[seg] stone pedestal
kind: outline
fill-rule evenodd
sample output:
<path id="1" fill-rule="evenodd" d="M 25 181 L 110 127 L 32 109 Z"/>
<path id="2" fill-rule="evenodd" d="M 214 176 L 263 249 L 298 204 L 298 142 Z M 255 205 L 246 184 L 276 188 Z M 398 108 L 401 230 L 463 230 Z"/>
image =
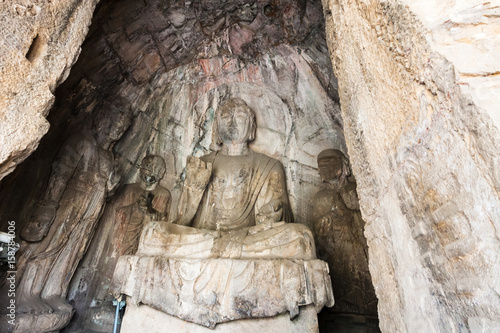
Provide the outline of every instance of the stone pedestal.
<path id="1" fill-rule="evenodd" d="M 280 333 L 297 333 L 318 332 L 318 323 L 316 310 L 313 305 L 300 307 L 300 313 L 295 319 L 291 320 L 288 313 L 282 314 L 274 317 L 253 319 L 243 319 L 219 324 L 213 329 L 185 321 L 169 315 L 145 305 L 135 306 L 131 301 L 127 306 L 124 318 L 121 326 L 120 333 L 134 333 L 147 331 L 149 333 L 164 333 L 167 327 L 169 332 L 184 333 L 230 333 L 239 332 Z"/>
<path id="2" fill-rule="evenodd" d="M 333 306 L 334 303 L 327 263 L 320 260 L 276 259 L 256 260 L 226 259 L 175 259 L 158 256 L 123 256 L 119 260 L 115 270 L 113 290 L 115 295 L 122 294 L 127 295 L 127 309 L 124 319 L 124 330 L 127 325 L 134 327 L 139 317 L 150 318 L 142 327 L 147 327 L 151 331 L 150 325 L 154 326 L 161 322 L 165 325 L 171 322 L 180 327 L 192 327 L 194 332 L 194 327 L 203 326 L 208 328 L 227 327 L 225 323 L 250 322 L 255 331 L 261 331 L 258 327 L 271 325 L 274 333 L 278 327 L 289 327 L 302 332 L 317 332 L 317 321 L 316 314 L 325 306 Z M 161 311 L 165 316 L 160 316 L 154 309 Z M 138 329 L 123 332 L 138 332 Z M 136 307 L 139 303 L 145 305 Z"/>

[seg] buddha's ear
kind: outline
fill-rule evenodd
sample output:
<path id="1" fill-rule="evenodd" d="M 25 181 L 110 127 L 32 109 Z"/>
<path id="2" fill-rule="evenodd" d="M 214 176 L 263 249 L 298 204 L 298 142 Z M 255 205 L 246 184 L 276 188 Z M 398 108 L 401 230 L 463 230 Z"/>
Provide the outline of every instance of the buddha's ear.
<path id="1" fill-rule="evenodd" d="M 344 173 L 346 177 L 350 176 L 352 172 L 351 171 L 349 164 L 349 160 L 345 157 L 343 157 L 343 173 Z"/>
<path id="2" fill-rule="evenodd" d="M 256 121 L 255 117 L 252 117 L 249 134 L 248 141 L 252 141 L 255 140 L 256 134 L 256 130 L 257 126 L 256 125 Z"/>

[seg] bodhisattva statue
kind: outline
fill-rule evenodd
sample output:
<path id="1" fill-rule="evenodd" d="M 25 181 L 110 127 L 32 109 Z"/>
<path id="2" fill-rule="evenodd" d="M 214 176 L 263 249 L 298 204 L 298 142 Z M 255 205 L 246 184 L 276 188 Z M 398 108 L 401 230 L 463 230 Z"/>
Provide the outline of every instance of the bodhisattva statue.
<path id="1" fill-rule="evenodd" d="M 167 221 L 171 199 L 171 195 L 169 190 L 160 185 L 166 170 L 166 166 L 162 157 L 155 155 L 148 155 L 142 160 L 139 171 L 139 180 L 135 183 L 129 184 L 118 190 L 111 200 L 107 203 L 94 238 L 87 253 L 78 267 L 76 275 L 78 279 L 72 281 L 72 286 L 79 286 L 72 293 L 72 299 L 75 303 L 75 309 L 77 314 L 85 318 L 85 328 L 97 331 L 109 332 L 113 327 L 115 308 L 112 304 L 113 298 L 109 291 L 109 287 L 118 258 L 123 255 L 130 255 L 136 253 L 143 225 L 151 221 Z"/>
<path id="2" fill-rule="evenodd" d="M 139 238 L 144 224 L 153 221 L 166 221 L 168 216 L 171 198 L 170 191 L 159 184 L 164 175 L 166 170 L 164 161 L 162 157 L 155 155 L 149 155 L 142 159 L 139 176 L 141 181 L 126 186 L 120 196 L 119 206 L 115 206 L 116 210 L 115 222 L 124 229 L 116 236 L 122 239 L 116 251 L 118 253 L 113 253 L 113 257 L 122 255 L 135 254 L 139 243 Z"/>
<path id="3" fill-rule="evenodd" d="M 328 149 L 320 153 L 317 158 L 319 171 L 322 181 L 328 184 L 328 188 L 317 193 L 314 200 L 313 218 L 315 223 L 315 231 L 319 257 L 329 263 L 333 289 L 335 290 L 336 300 L 334 311 L 346 313 L 371 314 L 376 315 L 376 308 L 377 302 L 368 267 L 368 254 L 367 243 L 363 233 L 364 225 L 359 208 L 359 201 L 357 196 L 355 180 L 350 171 L 348 160 L 340 150 Z"/>
<path id="4" fill-rule="evenodd" d="M 64 143 L 53 164 L 47 191 L 25 229 L 21 230 L 21 236 L 26 240 L 32 242 L 21 261 L 25 262 L 25 269 L 16 293 L 19 314 L 29 314 L 24 325 L 37 325 L 37 331 L 42 332 L 57 330 L 65 326 L 71 317 L 73 310 L 66 298 L 69 282 L 94 233 L 96 224 L 103 210 L 107 195 L 115 189 L 120 178 L 114 170 L 114 158 L 111 149 L 113 145 L 122 135 L 130 124 L 130 118 L 124 113 L 114 108 L 110 108 L 100 112 L 93 120 L 92 130 L 84 130 L 73 135 Z M 50 320 L 37 321 L 37 315 L 53 314 Z M 21 327 L 19 331 L 26 329 Z"/>
<path id="5" fill-rule="evenodd" d="M 315 258 L 315 250 L 312 232 L 303 224 L 292 224 L 292 216 L 288 201 L 283 166 L 279 161 L 251 150 L 247 143 L 255 138 L 256 128 L 255 114 L 242 99 L 235 98 L 227 101 L 222 105 L 216 118 L 215 129 L 221 149 L 204 156 L 200 159 L 192 156 L 188 157 L 184 187 L 180 200 L 177 219 L 171 223 L 152 223 L 146 226 L 141 238 L 138 255 L 163 255 L 175 258 L 286 258 L 308 259 Z"/>

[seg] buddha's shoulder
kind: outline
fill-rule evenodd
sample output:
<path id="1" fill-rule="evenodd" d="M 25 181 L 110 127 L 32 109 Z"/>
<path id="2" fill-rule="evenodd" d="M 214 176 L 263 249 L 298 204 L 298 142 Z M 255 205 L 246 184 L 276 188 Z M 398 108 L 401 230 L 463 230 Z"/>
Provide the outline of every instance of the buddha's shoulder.
<path id="1" fill-rule="evenodd" d="M 270 164 L 275 165 L 279 167 L 282 167 L 282 163 L 278 160 L 264 154 L 253 151 L 252 152 L 252 159 L 254 163 L 261 164 L 266 164 L 266 165 Z M 211 152 L 199 158 L 205 162 L 213 163 L 216 157 L 217 153 L 218 152 Z"/>
<path id="2" fill-rule="evenodd" d="M 216 152 L 209 152 L 211 153 L 201 156 L 200 158 L 202 161 L 207 162 L 213 163 L 214 160 L 216 155 Z"/>
<path id="3" fill-rule="evenodd" d="M 254 157 L 254 159 L 267 162 L 270 163 L 276 163 L 280 165 L 281 165 L 281 163 L 280 161 L 276 159 L 271 157 L 264 154 L 253 151 Z"/>

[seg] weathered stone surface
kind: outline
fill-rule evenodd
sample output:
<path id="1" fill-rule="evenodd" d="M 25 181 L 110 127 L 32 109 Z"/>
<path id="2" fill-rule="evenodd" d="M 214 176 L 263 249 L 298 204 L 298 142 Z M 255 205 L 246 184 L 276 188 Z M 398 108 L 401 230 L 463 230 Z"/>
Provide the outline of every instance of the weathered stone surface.
<path id="1" fill-rule="evenodd" d="M 165 187 L 170 188 L 174 199 L 173 206 L 177 205 L 176 199 L 180 194 L 180 176 L 184 174 L 187 155 L 202 156 L 217 148 L 212 146 L 214 113 L 219 102 L 227 96 L 242 98 L 256 112 L 257 128 L 256 139 L 249 145 L 253 150 L 279 160 L 284 165 L 287 190 L 293 194 L 289 199 L 296 221 L 307 223 L 312 197 L 317 190 L 319 181 L 315 171 L 315 154 L 328 147 L 343 147 L 340 126 L 331 123 L 337 119 L 335 115 L 338 106 L 328 96 L 318 79 L 312 75 L 311 67 L 297 51 L 285 46 L 272 51 L 274 55 L 266 55 L 252 63 L 245 63 L 233 58 L 219 58 L 205 59 L 163 74 L 154 85 L 158 88 L 144 106 L 147 110 L 140 114 L 132 129 L 116 147 L 117 151 L 133 164 L 147 149 L 163 156 L 173 173 L 166 176 Z M 146 140 L 148 145 L 137 143 Z M 298 178 L 296 174 L 308 174 Z"/>
<path id="2" fill-rule="evenodd" d="M 492 328 L 500 317 L 499 296 L 500 210 L 499 187 L 499 133 L 490 115 L 496 110 L 480 103 L 478 98 L 467 94 L 460 81 L 456 81 L 457 71 L 463 73 L 493 57 L 498 46 L 483 50 L 483 57 L 469 57 L 465 70 L 457 61 L 471 50 L 479 50 L 488 38 L 475 35 L 476 29 L 495 29 L 496 16 L 488 17 L 494 4 L 462 1 L 439 4 L 433 2 L 324 0 L 328 40 L 335 72 L 339 80 L 339 88 L 346 141 L 357 182 L 362 215 L 366 222 L 365 233 L 369 245 L 370 270 L 379 302 L 380 329 L 387 332 L 418 331 L 472 331 L 480 325 Z M 473 5 L 479 12 L 468 26 L 459 25 L 457 30 L 440 29 L 440 24 L 453 26 L 449 16 Z M 467 45 L 467 39 L 455 40 L 455 31 L 464 32 L 464 38 L 481 39 Z M 421 13 L 432 13 L 429 20 L 436 19 L 437 28 L 433 30 Z M 453 49 L 454 55 L 447 59 L 437 52 Z M 451 45 L 440 44 L 439 40 L 451 40 Z M 474 22 L 493 23 L 474 27 Z M 494 74 L 488 78 L 498 80 Z"/>
<path id="3" fill-rule="evenodd" d="M 191 34 L 198 36 L 198 21 L 213 22 L 207 16 L 226 17 L 221 13 L 197 12 L 199 4 L 180 6 L 173 2 L 151 3 L 147 6 L 136 1 L 106 3 L 99 7 L 81 55 L 73 69 L 73 73 L 58 92 L 57 106 L 53 111 L 54 138 L 60 134 L 63 138 L 67 133 L 60 133 L 62 128 L 77 130 L 95 113 L 103 102 L 122 98 L 137 114 L 130 136 L 115 149 L 130 162 L 124 168 L 127 173 L 126 183 L 134 183 L 137 173 L 137 166 L 148 151 L 163 156 L 172 172 L 162 183 L 176 196 L 179 176 L 184 171 L 186 155 L 207 153 L 208 146 L 201 137 L 211 125 L 211 118 L 205 124 L 192 120 L 206 113 L 213 99 L 225 90 L 224 84 L 228 85 L 228 92 L 240 96 L 256 110 L 260 138 L 254 143 L 256 151 L 282 159 L 287 177 L 287 187 L 294 194 L 289 200 L 297 221 L 306 220 L 312 205 L 310 201 L 318 186 L 315 170 L 315 155 L 322 149 L 333 147 L 345 150 L 341 129 L 340 109 L 337 103 L 336 83 L 326 51 L 319 2 L 309 2 L 298 11 L 292 11 L 300 18 L 293 21 L 305 28 L 294 28 L 298 35 L 281 39 L 282 12 L 277 10 L 283 1 L 267 6 L 267 2 L 259 2 L 258 14 L 254 21 L 256 34 L 250 47 L 260 50 L 252 56 L 231 54 L 227 49 L 227 34 L 234 21 L 219 28 L 213 38 L 205 35 L 194 38 Z M 161 65 L 154 72 L 142 71 L 143 60 L 156 69 L 156 54 L 161 54 L 161 47 L 173 48 L 173 44 L 183 45 L 179 50 L 183 55 L 177 59 L 170 54 L 162 58 Z M 186 22 L 176 29 L 166 18 L 172 12 L 183 13 Z M 51 138 L 42 156 L 52 155 L 52 149 L 57 151 L 60 140 Z M 207 42 L 217 53 L 207 54 L 193 47 L 199 47 L 197 41 Z M 131 73 L 140 70 L 147 75 L 145 82 L 137 82 Z M 169 44 L 163 39 L 170 35 L 176 42 Z M 197 111 L 190 116 L 191 110 L 196 103 Z M 12 213 L 22 225 L 24 219 L 17 218 L 18 213 Z M 296 178 L 295 173 L 308 175 Z M 236 7 L 246 8 L 245 2 Z M 217 91 L 208 92 L 220 86 Z"/>
<path id="4" fill-rule="evenodd" d="M 147 4 L 135 1 L 107 2 L 96 15 L 96 24 L 102 32 L 91 37 L 88 48 L 90 56 L 81 63 L 89 71 L 74 82 L 87 91 L 90 95 L 77 97 L 87 101 L 104 96 L 96 95 L 93 88 L 104 82 L 103 88 L 111 88 L 118 83 L 146 84 L 159 72 L 167 71 L 196 59 L 221 55 L 234 55 L 251 60 L 279 43 L 300 44 L 322 25 L 320 2 L 303 2 L 295 0 L 263 1 L 248 0 L 230 4 L 224 1 L 207 4 L 200 1 L 186 3 L 155 1 Z M 2 16 L 1 32 L 5 39 L 0 57 L 2 83 L 0 90 L 1 101 L 0 154 L 0 179 L 9 173 L 35 149 L 49 126 L 45 118 L 54 101 L 54 90 L 69 75 L 69 70 L 78 57 L 97 0 L 91 0 L 83 2 L 68 0 L 55 2 L 22 0 L 16 3 L 4 2 L 0 4 Z M 327 79 L 323 82 L 335 85 L 335 78 Z M 98 43 L 99 51 L 93 49 L 93 44 Z"/>
<path id="5" fill-rule="evenodd" d="M 213 116 L 218 102 L 225 96 L 235 96 L 243 98 L 256 112 L 258 128 L 255 141 L 251 145 L 252 149 L 281 160 L 285 167 L 286 185 L 291 195 L 290 204 L 297 222 L 308 224 L 314 194 L 321 188 L 319 178 L 315 170 L 315 154 L 327 147 L 342 147 L 341 133 L 337 125 L 326 123 L 322 119 L 334 121 L 338 106 L 332 101 L 311 69 L 312 59 L 304 62 L 305 50 L 299 55 L 292 49 L 286 47 L 276 50 L 280 56 L 264 57 L 255 65 L 243 63 L 231 58 L 217 58 L 199 61 L 164 74 L 155 85 L 159 89 L 142 101 L 144 112 L 138 112 L 131 129 L 115 147 L 115 151 L 127 161 L 123 166 L 126 182 L 134 181 L 137 173 L 135 166 L 146 152 L 152 152 L 164 157 L 169 171 L 161 183 L 172 191 L 172 207 L 177 208 L 181 189 L 180 182 L 185 173 L 186 157 L 191 154 L 199 156 L 209 152 L 211 148 Z M 84 280 L 74 279 L 69 299 L 81 300 L 78 294 L 87 295 L 91 287 L 85 283 L 89 279 L 81 275 Z M 280 64 L 279 71 L 283 79 L 278 78 L 276 63 Z M 94 257 L 104 255 L 95 252 L 89 259 Z M 278 92 L 287 102 L 276 96 Z M 176 209 L 171 212 L 175 220 Z M 317 119 L 312 114 L 320 115 L 321 119 Z M 298 60 L 297 65 L 289 59 Z M 105 271 L 114 269 L 106 266 Z M 86 295 L 86 302 L 91 302 Z M 311 110 L 306 113 L 301 110 Z"/>
<path id="6" fill-rule="evenodd" d="M 134 333 L 140 331 L 146 326 L 149 333 L 163 333 L 166 327 L 173 331 L 180 333 L 222 333 L 245 332 L 280 333 L 304 333 L 308 332 L 313 333 L 318 332 L 318 323 L 316 311 L 313 305 L 304 306 L 300 307 L 300 313 L 298 317 L 291 321 L 289 314 L 283 314 L 269 318 L 251 319 L 242 319 L 237 321 L 218 324 L 214 329 L 187 322 L 154 309 L 145 305 L 136 306 L 133 302 L 127 303 L 126 314 L 122 323 L 120 333 Z"/>
<path id="7" fill-rule="evenodd" d="M 73 311 L 68 311 L 64 312 L 56 311 L 57 312 L 40 314 L 35 316 L 28 314 L 20 314 L 16 315 L 16 319 L 13 326 L 4 319 L 3 317 L 0 323 L 3 332 L 16 332 L 20 333 L 37 331 L 35 332 L 46 332 L 57 331 L 65 327 L 68 323 L 73 315 Z"/>
<path id="8" fill-rule="evenodd" d="M 32 213 L 38 193 L 44 192 L 49 166 L 67 136 L 89 124 L 105 103 L 124 101 L 134 113 L 133 126 L 112 151 L 120 159 L 125 176 L 123 184 L 136 182 L 140 161 L 148 154 L 157 154 L 165 159 L 169 171 L 161 184 L 172 191 L 172 206 L 176 207 L 186 172 L 186 155 L 202 156 L 213 150 L 211 146 L 213 116 L 219 102 L 228 96 L 240 97 L 256 111 L 258 129 L 257 138 L 251 145 L 253 150 L 278 160 L 283 164 L 291 211 L 298 223 L 309 224 L 314 194 L 322 188 L 316 170 L 315 156 L 323 149 L 332 147 L 346 150 L 341 129 L 342 123 L 335 80 L 326 51 L 319 2 L 290 1 L 190 2 L 185 3 L 158 1 L 147 2 L 119 1 L 101 3 L 79 59 L 68 79 L 57 93 L 56 106 L 50 113 L 54 129 L 30 164 L 17 174 L 17 179 L 2 183 L 2 198 L 10 198 L 1 202 L 1 221 L 16 220 L 19 231 Z M 114 260 L 101 260 L 115 244 L 107 237 L 98 237 L 95 245 L 96 251 L 89 252 L 101 266 L 96 266 L 84 273 L 75 275 L 69 295 L 70 301 L 78 302 L 80 309 L 88 308 L 94 300 L 96 305 L 100 299 L 89 295 L 96 290 L 88 274 L 113 271 Z M 76 322 L 85 315 L 77 309 Z M 98 229 L 101 233 L 110 230 L 110 225 Z M 105 293 L 106 283 L 102 283 L 101 294 Z M 35 164 L 43 170 L 31 170 Z M 85 299 L 79 298 L 84 293 L 89 294 Z M 22 190 L 16 187 L 23 182 Z M 71 326 L 67 331 L 77 330 Z M 93 262 L 91 257 L 84 262 Z"/>
<path id="9" fill-rule="evenodd" d="M 425 29 L 423 33 L 427 41 L 432 48 L 452 63 L 455 70 L 456 80 L 462 94 L 470 95 L 475 105 L 486 111 L 496 127 L 500 129 L 500 115 L 497 111 L 500 103 L 500 63 L 497 58 L 500 53 L 500 34 L 498 30 L 500 23 L 499 8 L 500 1 L 460 0 L 447 3 L 436 3 L 427 0 L 418 2 L 405 0 L 401 2 L 408 6 L 415 15 L 422 23 Z M 439 81 L 444 82 L 440 77 Z"/>
<path id="10" fill-rule="evenodd" d="M 80 52 L 80 47 L 86 35 L 97 0 L 88 0 L 82 1 L 66 0 L 54 2 L 49 0 L 38 1 L 23 0 L 19 1 L 1 1 L 0 6 L 0 34 L 3 38 L 0 54 L 0 180 L 11 171 L 36 149 L 41 138 L 48 131 L 49 125 L 45 118 L 54 101 L 54 90 L 69 75 L 69 70 L 76 60 Z"/>
<path id="11" fill-rule="evenodd" d="M 291 258 L 307 260 L 316 258 L 316 254 L 313 234 L 307 226 L 300 224 L 279 222 L 248 227 L 227 231 L 199 229 L 170 223 L 158 222 L 151 222 L 144 226 L 137 254 L 152 256 L 163 255 L 172 258 L 195 258 L 199 259 L 218 258 L 243 259 L 260 259 Z"/>
<path id="12" fill-rule="evenodd" d="M 289 260 L 285 259 L 273 260 L 195 259 L 172 259 L 161 257 L 124 256 L 119 259 L 113 279 L 115 283 L 112 289 L 115 295 L 124 294 L 130 296 L 134 304 L 142 303 L 187 321 L 213 328 L 218 323 L 247 318 L 271 317 L 289 311 L 291 319 L 299 314 L 299 306 L 314 304 L 316 312 L 325 306 L 333 306 L 333 298 L 327 264 L 320 260 Z"/>
<path id="13" fill-rule="evenodd" d="M 314 194 L 320 189 L 320 181 L 315 168 L 315 154 L 327 147 L 342 147 L 342 137 L 338 125 L 333 123 L 338 107 L 329 97 L 311 68 L 311 59 L 304 61 L 306 50 L 299 55 L 297 51 L 286 47 L 272 51 L 282 55 L 260 57 L 256 66 L 230 58 L 217 58 L 199 61 L 166 73 L 155 84 L 158 90 L 141 100 L 143 111 L 138 111 L 134 123 L 121 142 L 113 149 L 127 161 L 123 165 L 126 182 L 134 181 L 137 174 L 136 164 L 149 151 L 165 158 L 168 172 L 161 183 L 172 192 L 172 207 L 177 207 L 186 165 L 186 156 L 193 154 L 200 156 L 211 150 L 213 116 L 218 102 L 225 96 L 237 96 L 245 100 L 256 112 L 258 128 L 255 141 L 250 145 L 254 150 L 280 160 L 285 167 L 286 185 L 291 195 L 290 203 L 296 222 L 308 224 Z M 82 299 L 77 296 L 91 291 L 90 286 L 84 282 L 89 280 L 82 275 L 83 280 L 74 279 L 69 296 L 76 301 Z M 175 208 L 171 213 L 173 220 L 176 212 Z M 137 96 L 137 89 L 129 97 Z M 113 268 L 103 268 L 106 272 Z M 85 302 L 90 302 L 90 298 L 86 298 Z"/>
<path id="14" fill-rule="evenodd" d="M 341 82 L 341 98 L 350 157 L 358 183 L 362 214 L 366 220 L 372 271 L 380 303 L 383 330 L 388 331 L 477 330 L 498 328 L 498 240 L 500 163 L 498 156 L 498 33 L 498 1 L 369 1 L 325 0 L 327 31 L 336 72 Z M 320 188 L 313 157 L 321 150 L 343 144 L 336 124 L 342 124 L 335 103 L 325 103 L 325 96 L 335 101 L 336 82 L 325 68 L 324 46 L 319 41 L 318 26 L 310 25 L 318 8 L 312 1 L 297 3 L 285 1 L 235 3 L 227 16 L 222 2 L 198 2 L 184 3 L 129 1 L 103 4 L 74 73 L 60 93 L 60 105 L 53 113 L 63 128 L 69 121 L 87 122 L 105 97 L 123 95 L 136 113 L 133 129 L 116 150 L 126 158 L 127 183 L 135 181 L 139 161 L 149 152 L 163 155 L 172 172 L 162 183 L 176 195 L 186 155 L 208 153 L 211 104 L 215 96 L 228 90 L 239 95 L 258 110 L 257 121 L 266 125 L 260 136 L 264 141 L 254 143 L 255 150 L 282 160 L 291 194 L 290 204 L 296 218 L 304 222 L 311 211 L 313 194 Z M 81 39 L 94 2 L 8 2 L 1 2 L 3 48 L 0 58 L 2 84 L 0 142 L 2 176 L 33 149 L 47 126 L 44 117 L 56 85 L 65 77 L 79 46 L 72 38 Z M 65 138 L 54 136 L 43 150 L 46 159 L 34 160 L 15 180 L 3 184 L 1 222 L 14 219 L 22 226 L 32 208 L 56 151 Z M 275 47 L 284 38 L 295 47 Z M 72 45 L 70 53 L 64 54 L 66 41 Z M 200 121 L 201 114 L 207 114 L 209 121 Z M 310 34 L 302 40 L 304 27 Z M 36 40 L 37 27 L 42 27 Z"/>

